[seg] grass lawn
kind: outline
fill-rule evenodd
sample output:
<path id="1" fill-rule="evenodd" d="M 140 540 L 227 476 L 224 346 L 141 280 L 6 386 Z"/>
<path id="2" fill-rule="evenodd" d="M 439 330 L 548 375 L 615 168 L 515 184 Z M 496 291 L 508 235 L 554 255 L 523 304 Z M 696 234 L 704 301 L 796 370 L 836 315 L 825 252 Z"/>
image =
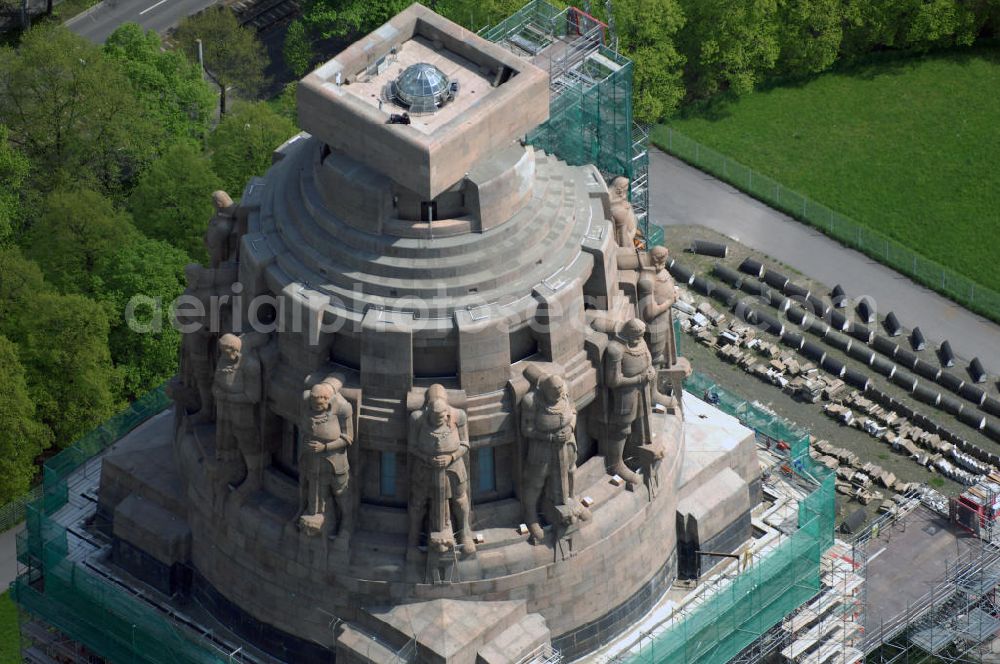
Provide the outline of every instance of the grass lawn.
<path id="1" fill-rule="evenodd" d="M 806 83 L 776 87 L 755 93 L 711 111 L 670 123 L 679 131 L 865 225 L 881 230 L 924 255 L 1000 292 L 1000 49 L 993 47 L 935 54 L 903 60 L 884 60 L 851 69 L 824 74 Z"/>
<path id="2" fill-rule="evenodd" d="M 20 654 L 20 639 L 17 614 L 17 610 L 8 592 L 4 592 L 0 597 L 0 664 L 20 664 L 22 660 Z"/>

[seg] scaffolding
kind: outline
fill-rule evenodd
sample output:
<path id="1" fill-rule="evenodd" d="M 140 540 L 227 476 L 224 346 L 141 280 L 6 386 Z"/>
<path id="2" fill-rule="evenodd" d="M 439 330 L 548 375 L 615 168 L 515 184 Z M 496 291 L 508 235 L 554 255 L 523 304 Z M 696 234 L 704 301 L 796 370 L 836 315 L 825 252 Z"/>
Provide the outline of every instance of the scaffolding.
<path id="1" fill-rule="evenodd" d="M 909 604 L 906 610 L 894 619 L 880 625 L 866 635 L 865 651 L 870 653 L 867 661 L 876 664 L 915 664 L 919 662 L 936 662 L 954 664 L 996 662 L 996 655 L 989 657 L 992 643 L 1000 629 L 1000 607 L 997 602 L 996 589 L 1000 582 L 1000 552 L 992 542 L 983 542 L 947 566 L 946 571 L 924 596 Z"/>
<path id="2" fill-rule="evenodd" d="M 576 7 L 558 9 L 544 0 L 534 0 L 497 25 L 484 27 L 479 34 L 548 71 L 550 79 L 550 119 L 527 136 L 527 142 L 572 165 L 594 164 L 608 180 L 624 175 L 630 182 L 630 200 L 647 246 L 663 243 L 663 230 L 649 221 L 648 128 L 633 122 L 632 106 L 633 62 L 608 45 L 612 42 L 608 25 Z"/>
<path id="3" fill-rule="evenodd" d="M 780 484 L 784 495 L 795 496 L 791 503 L 778 502 L 761 516 L 780 534 L 753 554 L 752 563 L 733 576 L 717 575 L 705 581 L 706 590 L 643 636 L 627 653 L 614 658 L 622 663 L 719 664 L 733 660 L 747 663 L 772 660 L 784 649 L 801 641 L 795 656 L 784 661 L 805 662 L 854 662 L 851 641 L 859 633 L 854 627 L 863 603 L 861 565 L 833 546 L 834 504 L 834 475 L 809 456 L 809 434 L 755 403 L 749 402 L 715 384 L 708 377 L 695 373 L 685 382 L 685 390 L 708 401 L 754 430 L 764 456 L 773 458 L 771 484 Z M 811 607 L 812 614 L 796 613 L 802 606 Z M 839 660 L 833 659 L 833 649 L 844 656 Z M 822 626 L 806 636 L 818 624 Z"/>
<path id="4" fill-rule="evenodd" d="M 83 662 L 108 661 L 144 664 L 211 664 L 229 662 L 255 662 L 254 658 L 239 645 L 210 632 L 175 608 L 157 601 L 152 593 L 122 583 L 102 562 L 110 552 L 110 539 L 92 526 L 101 464 L 100 453 L 129 432 L 165 410 L 170 402 L 162 386 L 134 402 L 131 407 L 47 461 L 44 468 L 42 497 L 27 507 L 26 529 L 17 535 L 19 574 L 10 591 L 21 612 L 22 651 L 27 662 Z"/>

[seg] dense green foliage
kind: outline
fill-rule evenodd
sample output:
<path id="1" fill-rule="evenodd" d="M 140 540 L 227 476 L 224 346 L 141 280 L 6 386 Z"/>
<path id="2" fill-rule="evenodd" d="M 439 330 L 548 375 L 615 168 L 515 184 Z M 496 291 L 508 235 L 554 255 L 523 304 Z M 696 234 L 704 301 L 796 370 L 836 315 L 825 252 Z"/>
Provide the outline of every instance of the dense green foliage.
<path id="1" fill-rule="evenodd" d="M 235 198 L 239 196 L 250 177 L 263 174 L 271 164 L 271 156 L 275 148 L 296 134 L 299 130 L 287 117 L 280 115 L 266 104 L 238 104 L 221 122 L 209 138 L 208 144 L 211 151 L 212 167 L 223 183 L 223 188 L 232 193 Z"/>
<path id="2" fill-rule="evenodd" d="M 835 64 L 887 49 L 919 52 L 935 48 L 972 44 L 980 35 L 995 36 L 1000 25 L 1000 0 L 782 0 L 616 0 L 613 5 L 620 50 L 635 61 L 635 107 L 637 119 L 648 123 L 670 117 L 682 106 L 725 95 L 737 96 L 748 93 L 763 82 L 776 77 L 799 78 L 825 71 Z M 288 31 L 284 53 L 294 72 L 303 73 L 318 62 L 317 50 L 330 39 L 355 37 L 372 30 L 409 4 L 403 0 L 375 3 L 364 0 L 305 0 L 303 16 Z M 466 0 L 436 0 L 429 7 L 473 31 L 504 18 L 525 3 L 521 0 L 491 0 L 483 3 Z M 604 7 L 596 2 L 593 11 L 603 20 Z"/>
<path id="3" fill-rule="evenodd" d="M 120 192 L 123 179 L 150 159 L 163 138 L 163 133 L 135 93 L 127 75 L 96 46 L 60 27 L 43 25 L 26 32 L 16 52 L 6 48 L 0 49 L 0 123 L 10 128 L 10 141 L 24 152 L 32 164 L 34 186 L 44 191 L 67 182 L 86 182 L 108 193 Z"/>
<path id="4" fill-rule="evenodd" d="M 20 227 L 23 212 L 21 191 L 29 173 L 30 165 L 27 159 L 8 142 L 8 129 L 0 124 L 0 246 L 9 239 Z"/>
<path id="5" fill-rule="evenodd" d="M 103 284 L 97 299 L 110 310 L 109 349 L 120 374 L 122 396 L 132 400 L 155 387 L 176 371 L 180 337 L 168 319 L 170 305 L 184 290 L 184 266 L 192 260 L 189 255 L 165 242 L 136 234 L 132 240 L 120 246 L 98 270 Z M 151 299 L 132 303 L 132 298 L 138 294 Z"/>
<path id="6" fill-rule="evenodd" d="M 46 199 L 36 222 L 24 243 L 28 255 L 41 266 L 47 280 L 63 292 L 76 293 L 92 296 L 100 292 L 102 288 L 98 267 L 108 262 L 109 256 L 121 242 L 129 240 L 134 231 L 123 213 L 115 209 L 111 201 L 97 192 L 87 189 L 53 191 Z"/>
<path id="7" fill-rule="evenodd" d="M 210 194 L 222 186 L 219 177 L 213 172 L 211 161 L 198 146 L 189 142 L 178 142 L 167 149 L 162 158 L 152 164 L 142 176 L 129 201 L 129 209 L 138 228 L 147 235 L 170 243 L 200 262 L 208 259 L 202 240 L 207 220 L 211 217 L 213 210 Z"/>
<path id="8" fill-rule="evenodd" d="M 29 390 L 36 405 L 38 418 L 51 429 L 58 447 L 66 446 L 109 417 L 122 405 L 116 396 L 119 392 L 119 380 L 112 364 L 108 345 L 109 321 L 104 309 L 81 295 L 35 294 L 19 312 L 18 318 L 3 333 L 18 345 L 20 355 L 28 380 Z"/>
<path id="9" fill-rule="evenodd" d="M 25 373 L 18 356 L 17 347 L 5 337 L 0 336 L 0 505 L 25 493 L 29 488 L 34 475 L 34 460 L 49 443 L 49 431 L 35 418 L 35 405 L 29 395 Z"/>
<path id="10" fill-rule="evenodd" d="M 823 75 L 803 86 L 779 87 L 755 93 L 727 106 L 722 117 L 681 119 L 670 123 L 682 132 L 871 228 L 878 229 L 934 260 L 996 290 L 1000 290 L 1000 266 L 992 236 L 1000 225 L 1000 172 L 996 167 L 996 156 L 1000 151 L 1000 104 L 1000 58 L 995 50 L 985 48 L 909 58 L 880 58 L 867 65 Z"/>
<path id="11" fill-rule="evenodd" d="M 296 133 L 293 123 L 263 103 L 245 103 L 222 126 L 219 140 L 212 136 L 216 90 L 202 79 L 201 69 L 181 51 L 162 50 L 159 38 L 130 23 L 119 28 L 100 48 L 58 26 L 44 25 L 26 31 L 17 47 L 0 50 L 0 503 L 22 493 L 37 476 L 36 461 L 47 446 L 65 447 L 137 396 L 160 384 L 176 371 L 179 335 L 168 318 L 172 302 L 185 288 L 184 266 L 207 259 L 201 237 L 213 212 L 211 193 L 224 182 L 238 195 L 248 177 L 266 169 L 272 149 Z M 251 42 L 207 49 L 238 90 L 251 91 L 260 83 L 263 61 L 232 63 L 240 52 L 261 55 L 260 45 L 251 34 Z M 283 113 L 294 108 L 293 88 L 284 98 Z M 206 38 L 206 47 L 228 36 L 220 31 Z"/>
<path id="12" fill-rule="evenodd" d="M 190 61 L 180 52 L 162 50 L 161 40 L 154 31 L 144 33 L 139 25 L 130 23 L 123 25 L 109 37 L 104 46 L 105 53 L 119 64 L 144 103 L 144 108 L 153 112 L 156 125 L 165 129 L 168 136 L 201 139 L 207 134 L 215 102 L 213 91 L 205 85 L 198 64 Z"/>
<path id="13" fill-rule="evenodd" d="M 220 110 L 223 115 L 227 112 L 227 88 L 234 88 L 243 96 L 254 97 L 267 82 L 264 73 L 267 63 L 266 52 L 262 43 L 258 40 L 254 31 L 240 26 L 234 14 L 228 8 L 216 6 L 182 20 L 174 34 L 175 41 L 193 62 L 197 62 L 198 50 L 197 40 L 201 40 L 205 68 L 220 89 Z"/>

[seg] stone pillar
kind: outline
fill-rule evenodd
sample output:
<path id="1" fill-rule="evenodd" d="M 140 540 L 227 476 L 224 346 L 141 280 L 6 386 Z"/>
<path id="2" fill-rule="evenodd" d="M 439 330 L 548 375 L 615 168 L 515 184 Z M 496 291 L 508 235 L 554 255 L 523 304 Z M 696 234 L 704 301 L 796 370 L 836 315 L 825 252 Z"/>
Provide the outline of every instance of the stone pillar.
<path id="1" fill-rule="evenodd" d="M 373 395 L 395 396 L 405 394 L 413 385 L 413 348 L 412 339 L 413 317 L 411 313 L 395 312 L 370 308 L 365 314 L 362 324 L 361 373 L 362 387 L 364 391 Z"/>
<path id="2" fill-rule="evenodd" d="M 582 292 L 578 286 L 555 282 L 550 284 L 543 283 L 533 289 L 532 294 L 539 303 L 534 322 L 535 335 L 538 341 L 540 352 L 548 359 L 555 363 L 564 364 L 581 350 L 583 343 L 585 319 Z M 558 274 L 551 279 L 558 280 Z"/>
<path id="3" fill-rule="evenodd" d="M 509 378 L 509 368 L 511 361 L 509 336 L 500 327 L 506 328 L 506 322 L 488 317 L 477 320 L 473 311 L 465 310 L 457 310 L 454 315 L 456 327 L 458 331 L 459 369 L 460 386 L 467 394 L 481 394 L 501 389 L 505 386 Z"/>

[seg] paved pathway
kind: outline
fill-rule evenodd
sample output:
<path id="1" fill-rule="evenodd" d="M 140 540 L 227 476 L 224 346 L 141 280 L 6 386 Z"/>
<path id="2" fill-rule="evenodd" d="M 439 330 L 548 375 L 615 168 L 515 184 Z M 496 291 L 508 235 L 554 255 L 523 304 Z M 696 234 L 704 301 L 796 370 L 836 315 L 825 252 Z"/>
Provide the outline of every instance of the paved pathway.
<path id="1" fill-rule="evenodd" d="M 145 29 L 155 31 L 161 34 L 178 23 L 184 18 L 214 4 L 217 0 L 105 0 L 94 7 L 68 21 L 66 25 L 74 32 L 98 44 L 102 43 L 117 27 L 126 22 L 136 22 Z"/>
<path id="2" fill-rule="evenodd" d="M 16 534 L 24 529 L 24 523 L 18 524 L 18 526 L 0 534 L 0 593 L 4 592 L 16 577 L 17 573 L 16 548 L 15 542 Z"/>
<path id="3" fill-rule="evenodd" d="M 882 314 L 893 310 L 903 325 L 908 327 L 919 326 L 930 343 L 948 339 L 957 354 L 970 358 L 977 355 L 992 375 L 1000 371 L 1000 327 L 854 250 L 849 249 L 808 226 L 800 223 L 707 174 L 659 150 L 652 150 L 650 158 L 651 220 L 658 225 L 703 225 L 766 254 L 829 286 L 840 283 L 850 297 L 872 296 Z"/>

